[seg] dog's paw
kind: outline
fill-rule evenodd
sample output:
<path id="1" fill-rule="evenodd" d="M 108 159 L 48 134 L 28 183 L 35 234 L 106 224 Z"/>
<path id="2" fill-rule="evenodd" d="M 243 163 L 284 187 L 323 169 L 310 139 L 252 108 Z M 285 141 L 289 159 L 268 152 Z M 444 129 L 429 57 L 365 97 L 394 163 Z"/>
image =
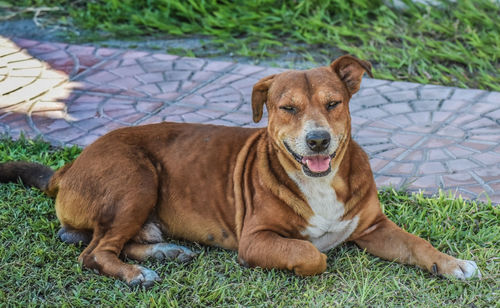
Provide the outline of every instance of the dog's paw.
<path id="1" fill-rule="evenodd" d="M 477 265 L 474 261 L 464 260 L 457 259 L 457 266 L 453 271 L 452 275 L 456 278 L 464 280 L 465 279 L 473 278 L 474 277 L 481 278 L 482 276 L 480 271 Z"/>
<path id="2" fill-rule="evenodd" d="M 167 261 L 174 260 L 174 259 L 180 262 L 187 262 L 194 258 L 197 255 L 189 249 L 185 247 L 179 245 L 163 243 L 160 243 L 153 245 L 152 249 L 151 254 L 155 259 L 163 261 L 163 260 Z"/>
<path id="3" fill-rule="evenodd" d="M 480 278 L 482 277 L 481 273 L 476 263 L 473 261 L 457 259 L 447 262 L 441 270 L 435 263 L 432 267 L 432 271 L 433 273 L 442 275 L 446 277 L 451 277 L 463 280 L 473 278 L 475 277 Z"/>
<path id="4" fill-rule="evenodd" d="M 57 234 L 60 240 L 65 243 L 70 244 L 81 245 L 79 244 L 87 245 L 89 244 L 92 238 L 92 233 L 87 231 L 81 230 L 70 229 L 65 227 L 61 227 Z"/>
<path id="5" fill-rule="evenodd" d="M 156 272 L 147 268 L 140 266 L 138 266 L 139 271 L 140 269 L 140 274 L 134 277 L 129 281 L 127 283 L 130 287 L 141 286 L 147 288 L 151 287 L 154 283 L 161 280 L 161 279 Z"/>
<path id="6" fill-rule="evenodd" d="M 310 276 L 317 275 L 322 273 L 326 270 L 327 264 L 327 256 L 319 251 L 312 257 L 308 258 L 304 260 L 305 262 L 294 267 L 294 271 L 297 275 L 302 276 Z"/>

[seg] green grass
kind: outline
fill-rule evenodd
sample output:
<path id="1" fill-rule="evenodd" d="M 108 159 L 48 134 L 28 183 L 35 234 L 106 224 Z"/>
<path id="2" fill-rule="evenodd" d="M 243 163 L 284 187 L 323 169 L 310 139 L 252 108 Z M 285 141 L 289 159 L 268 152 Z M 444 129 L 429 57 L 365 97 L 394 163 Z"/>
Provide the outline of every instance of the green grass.
<path id="1" fill-rule="evenodd" d="M 53 209 L 53 201 L 35 189 L 27 189 L 18 184 L 1 184 L 0 192 L 0 306 L 74 306 L 143 307 L 150 306 L 173 307 L 237 306 L 268 307 L 360 307 L 372 306 L 445 307 L 493 307 L 498 304 L 500 284 L 499 262 L 500 248 L 499 208 L 488 204 L 468 202 L 443 195 L 436 198 L 428 198 L 421 195 L 409 195 L 388 190 L 380 193 L 385 212 L 388 216 L 409 231 L 431 241 L 437 248 L 458 258 L 471 259 L 478 263 L 484 278 L 467 281 L 450 280 L 439 278 L 417 268 L 384 261 L 365 252 L 350 244 L 346 244 L 328 252 L 328 269 L 323 275 L 303 279 L 285 271 L 250 269 L 239 266 L 235 252 L 188 243 L 183 243 L 201 254 L 190 264 L 144 262 L 146 266 L 158 272 L 164 280 L 148 290 L 129 288 L 122 282 L 96 274 L 79 266 L 76 260 L 82 248 L 61 243 L 56 236 L 59 225 Z M 31 160 L 58 167 L 75 158 L 81 152 L 77 147 L 58 149 L 38 140 L 32 141 L 22 138 L 18 141 L 0 139 L 0 162 L 11 160 Z"/>
<path id="2" fill-rule="evenodd" d="M 73 37 L 76 41 L 115 38 L 141 38 L 146 35 L 159 36 L 176 36 L 201 35 L 211 39 L 209 44 L 221 49 L 224 53 L 261 58 L 267 58 L 290 51 L 300 54 L 305 59 L 316 59 L 322 64 L 344 53 L 350 53 L 375 64 L 375 77 L 379 78 L 494 90 L 500 91 L 500 3 L 494 0 L 460 0 L 452 2 L 444 0 L 436 8 L 406 1 L 408 9 L 401 11 L 388 7 L 380 0 L 308 0 L 304 1 L 286 0 L 227 1 L 215 0 L 107 0 L 81 1 L 59 0 L 6 0 L 0 1 L 8 12 L 19 12 L 22 7 L 57 7 L 61 10 L 43 13 L 54 23 L 71 28 L 77 27 L 86 31 L 78 31 Z"/>

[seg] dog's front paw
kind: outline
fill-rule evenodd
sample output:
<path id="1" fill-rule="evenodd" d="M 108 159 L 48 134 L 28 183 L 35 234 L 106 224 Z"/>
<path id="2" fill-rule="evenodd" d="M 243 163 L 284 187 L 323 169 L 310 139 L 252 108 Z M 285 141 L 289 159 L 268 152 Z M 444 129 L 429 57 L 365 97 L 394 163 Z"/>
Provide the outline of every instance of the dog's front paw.
<path id="1" fill-rule="evenodd" d="M 151 287 L 154 283 L 160 281 L 161 279 L 156 272 L 147 268 L 141 266 L 137 266 L 138 270 L 139 268 L 140 273 L 131 279 L 127 281 L 127 284 L 132 287 L 138 286 L 142 286 L 146 288 L 147 288 Z"/>
<path id="2" fill-rule="evenodd" d="M 322 273 L 326 270 L 327 264 L 327 256 L 324 254 L 318 251 L 313 257 L 307 258 L 302 263 L 295 266 L 294 271 L 297 275 L 302 276 L 310 276 L 317 275 Z"/>
<path id="3" fill-rule="evenodd" d="M 451 277 L 463 280 L 472 278 L 476 277 L 481 279 L 481 273 L 477 265 L 474 261 L 464 260 L 454 258 L 446 262 L 440 266 L 434 263 L 431 270 L 434 274 L 438 274 L 447 277 Z"/>

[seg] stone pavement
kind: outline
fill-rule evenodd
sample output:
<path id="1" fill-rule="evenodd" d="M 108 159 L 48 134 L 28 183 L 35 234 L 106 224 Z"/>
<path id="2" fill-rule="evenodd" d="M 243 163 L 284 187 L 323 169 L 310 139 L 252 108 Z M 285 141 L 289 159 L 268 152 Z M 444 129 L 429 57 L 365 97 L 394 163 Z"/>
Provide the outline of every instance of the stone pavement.
<path id="1" fill-rule="evenodd" d="M 252 122 L 250 103 L 251 90 L 254 83 L 264 76 L 283 71 L 282 69 L 182 57 L 158 53 L 101 48 L 0 37 L 0 132 L 16 137 L 22 132 L 29 137 L 41 136 L 56 145 L 87 145 L 106 132 L 121 127 L 168 121 L 206 123 L 245 127 L 265 126 L 266 119 L 257 125 Z M 484 200 L 490 199 L 496 204 L 500 203 L 500 93 L 403 82 L 395 82 L 365 78 L 360 91 L 351 100 L 353 136 L 369 154 L 377 185 L 434 193 L 439 189 L 460 194 L 465 198 Z"/>

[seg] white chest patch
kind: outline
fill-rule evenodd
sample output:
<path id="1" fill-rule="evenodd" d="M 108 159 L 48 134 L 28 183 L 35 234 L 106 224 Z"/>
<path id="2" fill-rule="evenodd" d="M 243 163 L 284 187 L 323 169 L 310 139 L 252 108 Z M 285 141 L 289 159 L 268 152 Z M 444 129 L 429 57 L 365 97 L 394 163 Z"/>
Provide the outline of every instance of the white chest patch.
<path id="1" fill-rule="evenodd" d="M 300 171 L 288 174 L 296 183 L 306 198 L 314 214 L 309 221 L 309 226 L 301 233 L 305 236 L 308 236 L 310 241 L 321 251 L 325 251 L 335 247 L 347 239 L 357 227 L 359 218 L 357 215 L 352 220 L 341 220 L 344 213 L 344 204 L 338 201 L 335 190 L 332 188 L 331 183 L 335 172 L 331 172 L 328 176 L 317 178 L 308 177 Z"/>

